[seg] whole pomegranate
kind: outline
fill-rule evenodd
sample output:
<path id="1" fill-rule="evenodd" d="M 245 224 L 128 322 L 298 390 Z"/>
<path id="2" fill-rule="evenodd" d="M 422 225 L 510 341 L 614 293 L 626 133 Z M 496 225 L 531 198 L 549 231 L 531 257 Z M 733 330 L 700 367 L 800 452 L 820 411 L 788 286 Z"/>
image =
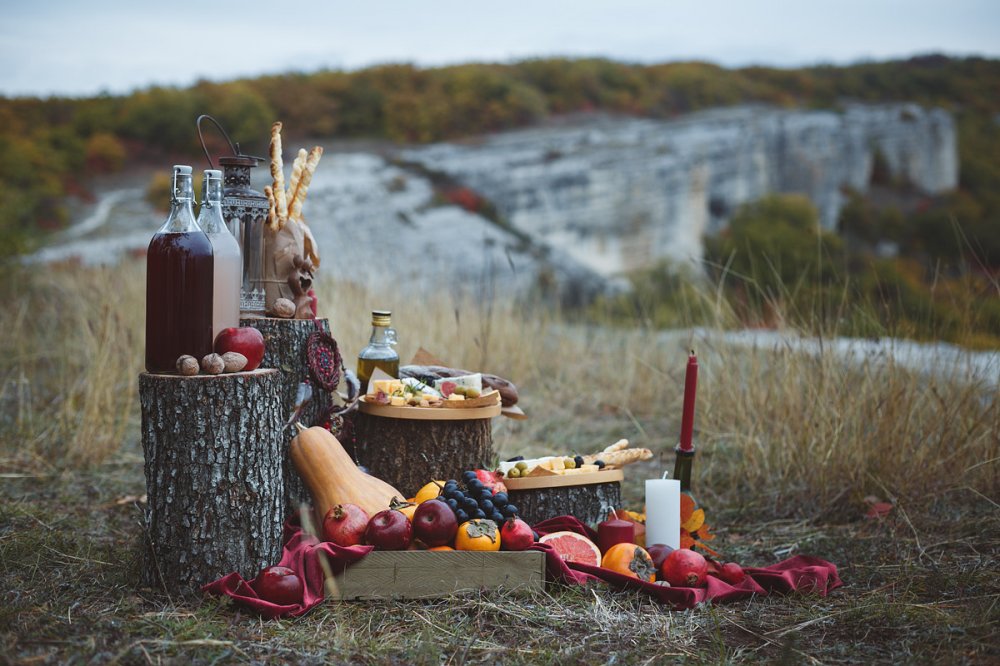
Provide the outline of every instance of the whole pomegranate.
<path id="1" fill-rule="evenodd" d="M 323 536 L 324 540 L 340 546 L 350 546 L 362 544 L 369 517 L 365 510 L 354 504 L 338 504 L 329 510 L 323 520 Z"/>
<path id="2" fill-rule="evenodd" d="M 535 541 L 533 533 L 529 525 L 524 521 L 519 518 L 511 518 L 505 521 L 501 529 L 501 547 L 503 550 L 516 551 L 525 550 L 533 545 Z"/>
<path id="3" fill-rule="evenodd" d="M 677 549 L 667 555 L 660 569 L 660 578 L 667 580 L 673 587 L 698 587 L 705 583 L 708 567 L 707 562 L 702 555 L 689 549 Z"/>

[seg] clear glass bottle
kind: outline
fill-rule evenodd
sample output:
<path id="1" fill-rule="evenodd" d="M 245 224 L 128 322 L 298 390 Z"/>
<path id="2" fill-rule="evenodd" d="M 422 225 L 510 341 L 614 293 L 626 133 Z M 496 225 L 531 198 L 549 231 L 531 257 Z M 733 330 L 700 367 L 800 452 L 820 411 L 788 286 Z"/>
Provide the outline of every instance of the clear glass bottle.
<path id="1" fill-rule="evenodd" d="M 373 310 L 372 315 L 372 330 L 369 343 L 359 354 L 357 368 L 357 375 L 362 387 L 362 392 L 367 391 L 367 385 L 375 369 L 379 368 L 394 378 L 398 377 L 399 369 L 399 356 L 393 347 L 397 344 L 396 331 L 391 327 L 391 312 L 384 310 Z"/>
<path id="2" fill-rule="evenodd" d="M 192 170 L 190 166 L 178 165 L 173 167 L 171 207 L 168 218 L 151 240 L 147 251 L 146 302 L 146 335 L 145 366 L 147 371 L 155 373 L 175 372 L 177 358 L 186 354 L 199 359 L 212 352 L 212 334 L 214 261 L 211 242 L 197 224 L 193 210 Z"/>
<path id="3" fill-rule="evenodd" d="M 224 328 L 238 327 L 240 318 L 240 292 L 242 277 L 242 267 L 239 243 L 225 223 L 222 212 L 222 170 L 204 170 L 202 202 L 197 222 L 211 242 L 214 258 L 213 283 L 213 341 Z"/>

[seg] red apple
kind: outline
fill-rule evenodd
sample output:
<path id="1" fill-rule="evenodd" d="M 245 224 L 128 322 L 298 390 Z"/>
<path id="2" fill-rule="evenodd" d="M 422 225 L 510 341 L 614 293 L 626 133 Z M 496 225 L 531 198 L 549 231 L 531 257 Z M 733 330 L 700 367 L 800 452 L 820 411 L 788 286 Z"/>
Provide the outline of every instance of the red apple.
<path id="1" fill-rule="evenodd" d="M 432 499 L 423 502 L 417 507 L 412 520 L 413 535 L 429 547 L 449 545 L 454 541 L 458 526 L 455 514 L 447 503 L 437 499 Z"/>
<path id="2" fill-rule="evenodd" d="M 505 521 L 501 529 L 501 550 L 518 551 L 525 550 L 533 545 L 535 541 L 534 535 L 529 525 L 519 518 L 511 518 Z"/>
<path id="3" fill-rule="evenodd" d="M 324 540 L 346 547 L 361 544 L 369 521 L 369 517 L 365 510 L 354 504 L 337 504 L 329 510 L 324 518 L 323 525 L 323 534 Z"/>
<path id="4" fill-rule="evenodd" d="M 664 544 L 654 544 L 646 549 L 653 561 L 654 565 L 657 569 L 659 571 L 665 558 L 674 550 L 671 546 Z"/>
<path id="5" fill-rule="evenodd" d="M 248 362 L 244 369 L 246 371 L 254 370 L 259 366 L 263 358 L 265 350 L 264 336 L 254 327 L 230 327 L 221 330 L 214 342 L 214 352 L 221 355 L 230 351 L 237 352 L 246 357 Z"/>
<path id="6" fill-rule="evenodd" d="M 303 585 L 301 580 L 293 570 L 287 567 L 279 566 L 272 566 L 263 569 L 254 580 L 251 585 L 262 599 L 278 605 L 290 605 L 301 604 L 303 597 Z"/>
<path id="7" fill-rule="evenodd" d="M 379 550 L 405 550 L 410 544 L 412 536 L 412 526 L 409 519 L 402 512 L 392 509 L 378 512 L 369 522 L 365 532 L 365 541 Z"/>

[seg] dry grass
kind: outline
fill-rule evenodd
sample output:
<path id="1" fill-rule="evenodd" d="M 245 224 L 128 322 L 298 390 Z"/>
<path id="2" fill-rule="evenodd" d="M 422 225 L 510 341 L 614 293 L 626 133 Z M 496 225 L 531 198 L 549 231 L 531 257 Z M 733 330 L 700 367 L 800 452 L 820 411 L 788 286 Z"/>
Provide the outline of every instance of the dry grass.
<path id="1" fill-rule="evenodd" d="M 365 342 L 369 329 L 367 314 L 374 307 L 392 308 L 404 361 L 422 346 L 456 365 L 487 370 L 512 378 L 520 385 L 530 421 L 499 423 L 495 441 L 500 456 L 557 450 L 590 450 L 622 435 L 661 454 L 667 465 L 678 429 L 686 348 L 698 347 L 701 367 L 698 409 L 699 485 L 721 505 L 755 507 L 778 504 L 780 514 L 831 517 L 855 510 L 867 493 L 911 502 L 958 487 L 969 487 L 989 497 L 997 496 L 1000 452 L 1000 405 L 986 387 L 974 383 L 959 385 L 879 362 L 853 368 L 830 354 L 811 356 L 788 348 L 752 349 L 735 346 L 709 332 L 661 332 L 637 324 L 631 328 L 569 324 L 555 312 L 471 292 L 415 298 L 403 293 L 372 293 L 356 285 L 324 283 L 321 306 L 347 358 L 353 357 Z M 36 469 L 106 462 L 124 441 L 137 438 L 135 380 L 142 363 L 143 274 L 141 264 L 133 262 L 109 269 L 54 267 L 43 273 L 18 271 L 4 283 L 0 309 L 5 334 L 0 340 L 0 377 L 4 378 L 0 417 L 7 465 Z M 713 300 L 708 293 L 698 307 Z"/>

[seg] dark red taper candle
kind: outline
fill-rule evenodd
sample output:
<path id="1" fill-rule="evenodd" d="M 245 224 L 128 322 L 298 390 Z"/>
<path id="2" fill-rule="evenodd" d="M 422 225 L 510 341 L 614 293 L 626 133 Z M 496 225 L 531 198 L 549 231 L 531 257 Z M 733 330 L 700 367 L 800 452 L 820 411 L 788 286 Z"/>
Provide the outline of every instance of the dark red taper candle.
<path id="1" fill-rule="evenodd" d="M 698 369 L 697 358 L 693 350 L 689 354 L 689 358 L 686 370 L 686 374 L 681 429 L 679 444 L 679 450 L 688 452 L 693 451 L 692 441 Z"/>

